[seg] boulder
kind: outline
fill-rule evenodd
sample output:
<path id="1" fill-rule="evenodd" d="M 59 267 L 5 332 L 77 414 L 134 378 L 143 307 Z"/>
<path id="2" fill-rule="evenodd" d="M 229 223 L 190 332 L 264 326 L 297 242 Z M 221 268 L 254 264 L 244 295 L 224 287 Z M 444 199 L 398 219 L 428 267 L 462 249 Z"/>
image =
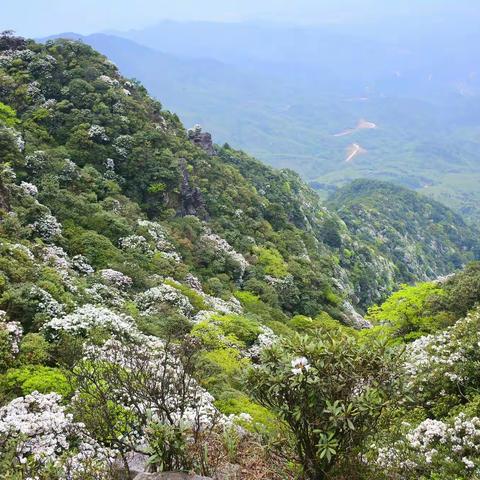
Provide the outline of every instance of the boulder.
<path id="1" fill-rule="evenodd" d="M 134 452 L 130 452 L 126 454 L 127 463 L 129 468 L 130 476 L 128 476 L 124 467 L 123 461 L 119 457 L 115 462 L 115 466 L 121 474 L 121 478 L 130 479 L 136 478 L 137 475 L 146 471 L 148 466 L 148 455 L 143 454 Z"/>

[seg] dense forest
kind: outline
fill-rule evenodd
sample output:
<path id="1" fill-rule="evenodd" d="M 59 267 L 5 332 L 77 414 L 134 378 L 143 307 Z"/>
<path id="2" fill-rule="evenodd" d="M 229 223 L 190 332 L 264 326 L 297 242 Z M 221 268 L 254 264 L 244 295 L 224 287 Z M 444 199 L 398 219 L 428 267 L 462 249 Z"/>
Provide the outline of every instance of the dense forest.
<path id="1" fill-rule="evenodd" d="M 474 479 L 480 471 L 479 321 L 480 275 L 478 231 L 442 204 L 384 182 L 357 181 L 339 190 L 325 205 L 294 171 L 273 169 L 227 144 L 219 146 L 198 126 L 188 130 L 136 81 L 123 78 L 114 64 L 87 45 L 69 40 L 54 40 L 41 44 L 4 32 L 0 42 L 0 479 L 29 480 L 155 478 L 155 472 L 178 471 L 219 479 Z"/>

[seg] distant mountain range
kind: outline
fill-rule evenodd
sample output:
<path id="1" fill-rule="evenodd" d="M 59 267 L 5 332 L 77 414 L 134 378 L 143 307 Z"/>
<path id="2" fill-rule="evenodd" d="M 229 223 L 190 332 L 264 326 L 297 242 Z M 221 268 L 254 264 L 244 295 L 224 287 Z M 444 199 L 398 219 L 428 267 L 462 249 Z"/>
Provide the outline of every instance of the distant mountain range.
<path id="1" fill-rule="evenodd" d="M 480 177 L 480 122 L 480 76 L 477 71 L 480 54 L 480 35 L 467 22 L 463 30 L 444 24 L 442 39 L 433 27 L 422 32 L 411 29 L 410 36 L 399 37 L 384 31 L 374 34 L 367 31 L 341 32 L 332 28 L 275 26 L 271 25 L 164 22 L 145 30 L 83 36 L 73 33 L 66 33 L 54 36 L 81 39 L 109 57 L 129 76 L 137 78 L 169 109 L 176 111 L 187 126 L 199 123 L 211 132 L 218 143 L 228 142 L 249 152 L 274 166 L 296 170 L 325 196 L 350 180 L 361 177 L 388 180 L 420 191 L 444 202 L 472 220 L 480 219 L 480 193 L 477 187 Z M 355 128 L 361 121 L 374 124 L 376 128 Z"/>

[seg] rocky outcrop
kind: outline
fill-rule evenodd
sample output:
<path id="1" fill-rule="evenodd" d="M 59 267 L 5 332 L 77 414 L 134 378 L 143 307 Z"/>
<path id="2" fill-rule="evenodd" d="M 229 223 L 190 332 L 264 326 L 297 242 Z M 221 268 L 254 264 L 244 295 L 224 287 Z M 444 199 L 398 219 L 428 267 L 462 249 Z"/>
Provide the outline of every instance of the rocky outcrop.
<path id="1" fill-rule="evenodd" d="M 125 462 L 126 461 L 128 465 L 128 474 L 126 473 L 126 469 L 123 460 L 119 459 L 116 460 L 115 465 L 119 472 L 124 472 L 120 473 L 120 477 L 127 479 L 132 479 L 146 471 L 148 467 L 148 455 L 134 452 L 130 452 L 126 454 Z"/>
<path id="2" fill-rule="evenodd" d="M 205 202 L 199 188 L 191 185 L 189 174 L 186 161 L 183 158 L 180 162 L 180 168 L 182 173 L 181 192 L 181 204 L 179 214 L 183 216 L 191 215 L 196 216 L 202 219 L 207 219 L 208 215 L 207 214 Z"/>
<path id="3" fill-rule="evenodd" d="M 344 314 L 343 315 L 343 320 L 345 324 L 351 326 L 356 329 L 360 329 L 371 328 L 372 324 L 356 311 L 350 302 L 345 301 L 343 305 Z"/>
<path id="4" fill-rule="evenodd" d="M 199 125 L 195 125 L 194 127 L 188 130 L 188 137 L 191 142 L 205 151 L 208 155 L 212 156 L 215 155 L 215 149 L 212 142 L 212 138 L 210 133 L 206 132 L 202 132 L 202 127 Z"/>

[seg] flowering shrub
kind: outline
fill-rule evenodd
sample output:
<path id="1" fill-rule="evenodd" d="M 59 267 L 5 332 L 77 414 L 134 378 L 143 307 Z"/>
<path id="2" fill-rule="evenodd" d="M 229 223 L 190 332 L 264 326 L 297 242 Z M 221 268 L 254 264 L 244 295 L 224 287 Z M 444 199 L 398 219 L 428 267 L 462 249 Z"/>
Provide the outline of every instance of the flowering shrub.
<path id="1" fill-rule="evenodd" d="M 22 338 L 23 332 L 23 328 L 19 322 L 4 322 L 6 323 L 0 322 L 0 328 L 5 330 L 8 334 L 10 342 L 11 348 L 11 353 L 16 356 L 19 352 L 19 348 L 20 342 Z"/>
<path id="2" fill-rule="evenodd" d="M 26 195 L 35 196 L 38 194 L 38 188 L 34 185 L 30 183 L 22 181 L 20 185 L 20 186 L 22 190 Z"/>
<path id="3" fill-rule="evenodd" d="M 2 127 L 4 130 L 10 134 L 11 138 L 13 138 L 14 143 L 19 152 L 23 152 L 25 148 L 25 141 L 22 136 L 20 132 L 19 133 L 16 129 L 9 127 Z"/>
<path id="4" fill-rule="evenodd" d="M 31 226 L 35 233 L 39 236 L 44 240 L 48 242 L 52 241 L 62 233 L 62 229 L 61 225 L 53 215 L 49 214 L 45 214 L 38 220 L 34 222 Z"/>
<path id="5" fill-rule="evenodd" d="M 132 282 L 131 278 L 118 271 L 111 269 L 104 269 L 99 272 L 103 280 L 109 284 L 121 288 L 126 288 L 131 286 Z"/>
<path id="6" fill-rule="evenodd" d="M 36 311 L 42 313 L 46 314 L 47 316 L 52 317 L 63 314 L 65 308 L 58 301 L 54 299 L 52 295 L 43 289 L 37 286 L 33 286 L 29 291 L 29 295 L 30 299 L 36 303 Z"/>
<path id="7" fill-rule="evenodd" d="M 251 368 L 246 384 L 254 399 L 277 414 L 289 427 L 306 477 L 314 480 L 327 478 L 328 473 L 343 459 L 353 454 L 353 450 L 371 433 L 382 411 L 388 404 L 396 383 L 396 377 L 392 355 L 385 344 L 375 342 L 362 344 L 352 337 L 333 338 L 326 334 L 313 338 L 296 336 L 290 340 L 282 340 L 263 350 L 260 356 L 260 363 Z"/>
<path id="8" fill-rule="evenodd" d="M 130 336 L 135 336 L 139 333 L 132 318 L 122 314 L 117 314 L 106 308 L 89 305 L 85 305 L 76 309 L 73 313 L 60 317 L 53 318 L 42 327 L 49 336 L 55 337 L 61 332 L 65 332 L 77 335 L 85 335 L 94 328 L 101 328 L 110 332 Z"/>
<path id="9" fill-rule="evenodd" d="M 252 346 L 248 349 L 248 356 L 255 360 L 259 360 L 262 352 L 264 349 L 272 347 L 273 345 L 279 338 L 270 328 L 265 326 L 260 327 L 261 332 Z"/>
<path id="10" fill-rule="evenodd" d="M 85 257 L 81 255 L 75 255 L 71 260 L 71 264 L 72 268 L 82 274 L 87 275 L 94 273 L 94 268 L 90 265 Z"/>
<path id="11" fill-rule="evenodd" d="M 175 249 L 172 243 L 168 240 L 166 232 L 164 228 L 159 223 L 146 220 L 138 220 L 138 225 L 141 230 L 146 231 L 151 238 L 154 242 L 157 250 L 161 252 L 174 252 Z"/>
<path id="12" fill-rule="evenodd" d="M 101 143 L 105 143 L 109 141 L 109 139 L 106 133 L 106 131 L 104 127 L 97 125 L 94 124 L 89 128 L 88 133 L 89 138 L 93 140 Z"/>
<path id="13" fill-rule="evenodd" d="M 408 345 L 406 352 L 405 370 L 407 378 L 407 386 L 410 393 L 416 400 L 430 409 L 440 409 L 442 399 L 457 398 L 458 403 L 476 393 L 480 385 L 480 377 L 477 366 L 480 359 L 480 310 L 473 310 L 465 319 L 458 320 L 455 325 L 435 335 L 427 335 Z M 448 414 L 448 403 L 446 409 Z"/>
<path id="14" fill-rule="evenodd" d="M 126 300 L 124 296 L 122 291 L 117 288 L 99 283 L 93 283 L 91 286 L 85 289 L 85 300 L 89 303 L 112 308 L 121 308 L 124 304 Z"/>
<path id="15" fill-rule="evenodd" d="M 134 251 L 142 253 L 142 254 L 151 255 L 153 254 L 153 251 L 150 247 L 149 243 L 145 237 L 141 235 L 130 235 L 130 236 L 119 239 L 119 245 L 123 250 L 128 251 Z"/>
<path id="16" fill-rule="evenodd" d="M 213 233 L 206 233 L 200 237 L 201 242 L 209 246 L 214 248 L 215 251 L 223 255 L 227 256 L 239 265 L 240 271 L 240 277 L 243 277 L 244 272 L 249 266 L 249 264 L 245 258 L 241 253 L 236 252 L 230 244 L 224 239 L 217 235 Z"/>
<path id="17" fill-rule="evenodd" d="M 33 173 L 37 173 L 44 169 L 48 163 L 48 157 L 45 151 L 41 150 L 37 150 L 30 154 L 25 157 L 26 161 L 26 165 Z"/>
<path id="18" fill-rule="evenodd" d="M 61 397 L 56 393 L 44 394 L 33 392 L 32 394 L 14 399 L 7 405 L 0 409 L 0 460 L 8 453 L 7 446 L 15 445 L 14 465 L 9 465 L 11 475 L 15 472 L 23 474 L 22 478 L 36 478 L 40 474 L 50 472 L 55 468 L 59 479 L 81 479 L 83 474 L 96 470 L 99 479 L 108 479 L 109 464 L 112 453 L 99 445 L 85 433 L 83 424 L 75 423 L 72 415 L 65 412 L 65 407 L 60 405 Z"/>
<path id="19" fill-rule="evenodd" d="M 187 297 L 184 295 L 177 289 L 169 285 L 162 284 L 137 295 L 135 298 L 137 305 L 143 315 L 153 315 L 159 312 L 159 308 L 162 304 L 166 304 L 172 306 L 180 313 L 186 316 L 190 316 L 193 311 L 193 307 Z"/>
<path id="20" fill-rule="evenodd" d="M 114 79 L 113 79 L 107 75 L 101 75 L 97 78 L 101 81 L 111 86 L 115 86 L 119 85 L 119 84 L 118 80 Z"/>
<path id="21" fill-rule="evenodd" d="M 431 419 L 426 419 L 416 427 L 407 431 L 402 438 L 389 447 L 381 447 L 377 449 L 376 464 L 385 473 L 400 475 L 404 478 L 415 479 L 430 475 L 439 475 L 435 478 L 475 478 L 480 471 L 480 419 L 476 417 L 467 417 L 463 412 L 449 421 L 443 421 Z"/>
<path id="22" fill-rule="evenodd" d="M 176 444 L 157 442 L 159 430 L 173 433 L 178 440 L 196 442 L 201 432 L 213 428 L 222 417 L 213 405 L 213 399 L 191 376 L 195 363 L 197 349 L 194 342 L 176 346 L 163 343 L 157 339 L 143 337 L 137 342 L 123 343 L 115 339 L 108 340 L 102 347 L 92 346 L 86 348 L 85 357 L 76 367 L 74 373 L 78 390 L 74 402 L 74 409 L 97 439 L 112 445 L 124 455 L 131 450 L 142 451 L 171 459 L 159 467 L 173 466 L 182 458 L 174 455 Z"/>

